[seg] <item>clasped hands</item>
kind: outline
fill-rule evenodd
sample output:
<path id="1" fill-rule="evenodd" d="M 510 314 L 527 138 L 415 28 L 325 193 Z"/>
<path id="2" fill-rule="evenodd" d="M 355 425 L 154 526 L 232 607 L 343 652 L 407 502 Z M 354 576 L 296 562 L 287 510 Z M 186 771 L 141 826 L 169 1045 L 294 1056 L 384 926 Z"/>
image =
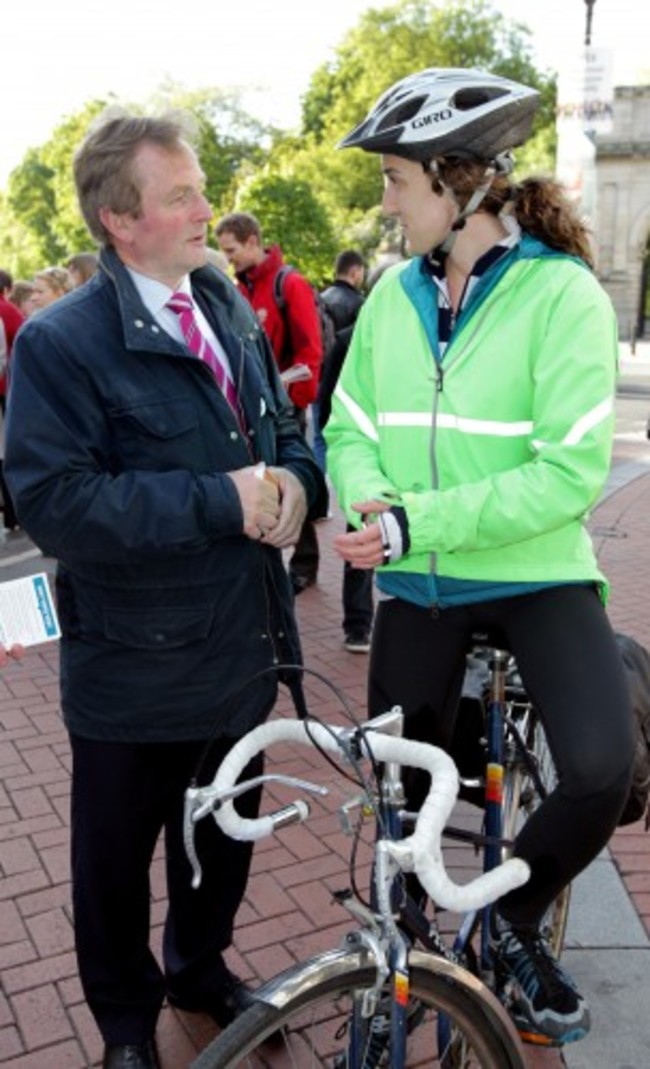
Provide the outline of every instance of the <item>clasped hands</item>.
<path id="1" fill-rule="evenodd" d="M 304 489 L 299 479 L 290 471 L 284 468 L 256 465 L 247 467 L 228 473 L 238 492 L 243 515 L 243 532 L 250 538 L 278 548 L 284 548 L 296 544 L 307 513 L 307 503 Z"/>

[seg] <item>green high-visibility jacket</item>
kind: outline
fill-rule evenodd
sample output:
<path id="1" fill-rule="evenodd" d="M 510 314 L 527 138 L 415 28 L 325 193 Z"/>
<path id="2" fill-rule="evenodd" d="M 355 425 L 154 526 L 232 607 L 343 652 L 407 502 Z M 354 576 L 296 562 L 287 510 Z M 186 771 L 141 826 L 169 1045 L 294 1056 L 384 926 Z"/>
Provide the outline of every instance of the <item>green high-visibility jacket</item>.
<path id="1" fill-rule="evenodd" d="M 326 431 L 328 469 L 342 507 L 351 522 L 360 525 L 351 504 L 376 498 L 400 504 L 406 509 L 410 539 L 409 553 L 380 571 L 442 576 L 482 584 L 596 581 L 605 594 L 606 584 L 597 564 L 585 521 L 606 480 L 610 464 L 618 354 L 616 318 L 607 295 L 585 265 L 525 235 L 518 244 L 481 277 L 460 317 L 442 360 L 438 345 L 438 292 L 420 257 L 385 271 L 362 308 L 335 392 Z"/>

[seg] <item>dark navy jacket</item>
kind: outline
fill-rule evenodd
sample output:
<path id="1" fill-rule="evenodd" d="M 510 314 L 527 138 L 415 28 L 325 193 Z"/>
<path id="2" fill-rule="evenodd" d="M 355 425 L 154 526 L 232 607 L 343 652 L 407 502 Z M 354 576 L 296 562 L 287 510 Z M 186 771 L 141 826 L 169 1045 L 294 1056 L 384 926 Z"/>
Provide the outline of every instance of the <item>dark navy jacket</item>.
<path id="1" fill-rule="evenodd" d="M 89 283 L 30 319 L 18 335 L 14 350 L 7 425 L 6 475 L 22 526 L 46 555 L 57 558 L 57 601 L 62 626 L 61 679 L 63 713 L 69 730 L 87 738 L 132 741 L 159 741 L 206 738 L 213 731 L 238 736 L 267 714 L 276 696 L 276 678 L 266 675 L 232 704 L 224 699 L 259 670 L 274 663 L 299 660 L 300 651 L 282 553 L 244 537 L 238 494 L 226 473 L 260 460 L 291 469 L 303 483 L 314 517 L 327 509 L 323 478 L 295 422 L 267 342 L 250 307 L 225 276 L 208 266 L 192 274 L 193 293 L 226 349 L 246 414 L 249 435 L 245 438 L 209 369 L 154 322 L 115 252 L 103 250 L 100 270 Z"/>

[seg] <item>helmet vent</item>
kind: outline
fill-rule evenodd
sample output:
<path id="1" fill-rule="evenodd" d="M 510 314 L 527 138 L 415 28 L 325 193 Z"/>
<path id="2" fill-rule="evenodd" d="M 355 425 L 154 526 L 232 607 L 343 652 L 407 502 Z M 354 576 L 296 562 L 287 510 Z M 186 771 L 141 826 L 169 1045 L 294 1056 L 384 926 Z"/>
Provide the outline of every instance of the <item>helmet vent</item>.
<path id="1" fill-rule="evenodd" d="M 479 107 L 499 98 L 508 95 L 507 90 L 497 86 L 477 86 L 475 87 L 470 87 L 459 90 L 454 94 L 452 102 L 455 107 L 460 111 L 469 110 Z"/>
<path id="2" fill-rule="evenodd" d="M 404 101 L 385 115 L 381 119 L 376 128 L 378 133 L 391 127 L 403 125 L 419 114 L 422 107 L 425 103 L 427 98 L 423 96 Z"/>

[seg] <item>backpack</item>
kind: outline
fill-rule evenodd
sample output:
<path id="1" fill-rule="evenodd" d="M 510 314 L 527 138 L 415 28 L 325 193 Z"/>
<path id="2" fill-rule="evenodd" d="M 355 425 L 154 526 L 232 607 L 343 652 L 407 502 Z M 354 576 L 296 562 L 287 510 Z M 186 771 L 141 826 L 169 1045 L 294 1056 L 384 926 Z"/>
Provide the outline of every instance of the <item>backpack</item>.
<path id="1" fill-rule="evenodd" d="M 325 302 L 316 288 L 311 286 L 315 301 L 318 314 L 322 346 L 322 354 L 323 360 L 336 342 L 336 330 L 333 318 Z M 284 264 L 276 273 L 273 284 L 273 294 L 275 302 L 283 318 L 285 317 L 286 301 L 283 292 L 284 277 L 291 272 L 297 270 L 291 265 Z"/>
<path id="2" fill-rule="evenodd" d="M 616 637 L 622 657 L 629 686 L 635 722 L 636 738 L 632 778 L 628 797 L 618 823 L 621 826 L 638 821 L 645 815 L 645 827 L 647 832 L 650 826 L 650 812 L 648 805 L 650 794 L 650 652 L 632 637 L 617 632 Z"/>

